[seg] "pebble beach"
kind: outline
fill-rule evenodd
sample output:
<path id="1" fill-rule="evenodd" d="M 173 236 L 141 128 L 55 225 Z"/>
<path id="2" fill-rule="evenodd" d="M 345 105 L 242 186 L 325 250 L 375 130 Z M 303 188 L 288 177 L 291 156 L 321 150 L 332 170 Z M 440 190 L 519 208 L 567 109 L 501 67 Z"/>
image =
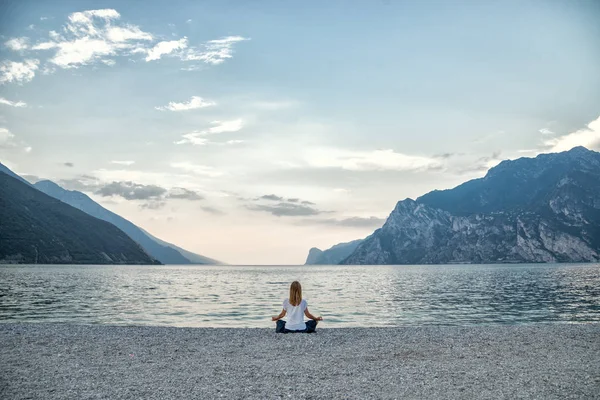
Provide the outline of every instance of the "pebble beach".
<path id="1" fill-rule="evenodd" d="M 424 327 L 319 329 L 313 334 L 276 334 L 273 329 L 246 329 L 137 327 L 35 323 L 23 324 L 2 323 L 0 327 L 0 399 L 164 399 L 259 398 L 348 399 L 453 398 L 462 399 L 477 398 L 600 399 L 600 324 L 542 324 L 526 326 Z"/>

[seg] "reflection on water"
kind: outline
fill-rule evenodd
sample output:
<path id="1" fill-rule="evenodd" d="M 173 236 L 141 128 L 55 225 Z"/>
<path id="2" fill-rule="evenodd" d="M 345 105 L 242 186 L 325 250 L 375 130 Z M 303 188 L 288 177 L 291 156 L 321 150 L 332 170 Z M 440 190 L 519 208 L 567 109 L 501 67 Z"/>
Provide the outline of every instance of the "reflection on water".
<path id="1" fill-rule="evenodd" d="M 493 265 L 409 266 L 299 266 L 295 267 L 165 266 L 0 266 L 0 322 L 69 322 L 89 324 L 231 327 L 271 327 L 270 316 L 278 314 L 292 280 L 300 280 L 303 285 L 303 293 L 313 314 L 325 316 L 323 327 L 354 326 L 521 324 L 544 322 L 575 323 L 600 322 L 600 264 L 570 265 Z"/>

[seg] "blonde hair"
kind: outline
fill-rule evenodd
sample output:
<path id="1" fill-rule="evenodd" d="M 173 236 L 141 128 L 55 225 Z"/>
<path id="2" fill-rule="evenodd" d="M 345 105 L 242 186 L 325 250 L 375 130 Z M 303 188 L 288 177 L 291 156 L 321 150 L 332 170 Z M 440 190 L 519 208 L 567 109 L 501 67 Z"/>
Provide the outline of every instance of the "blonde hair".
<path id="1" fill-rule="evenodd" d="M 297 306 L 301 303 L 302 299 L 302 289 L 301 284 L 297 281 L 293 281 L 290 287 L 289 302 L 292 306 Z"/>

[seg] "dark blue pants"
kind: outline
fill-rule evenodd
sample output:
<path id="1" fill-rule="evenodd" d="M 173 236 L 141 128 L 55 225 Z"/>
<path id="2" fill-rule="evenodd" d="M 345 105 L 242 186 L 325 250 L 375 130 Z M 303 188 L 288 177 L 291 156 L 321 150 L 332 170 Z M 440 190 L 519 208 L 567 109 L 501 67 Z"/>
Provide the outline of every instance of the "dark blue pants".
<path id="1" fill-rule="evenodd" d="M 282 320 L 278 320 L 276 323 L 276 333 L 310 333 L 315 332 L 317 324 L 317 320 L 310 320 L 306 321 L 306 329 L 304 330 L 289 330 L 285 328 L 286 322 L 287 321 Z"/>

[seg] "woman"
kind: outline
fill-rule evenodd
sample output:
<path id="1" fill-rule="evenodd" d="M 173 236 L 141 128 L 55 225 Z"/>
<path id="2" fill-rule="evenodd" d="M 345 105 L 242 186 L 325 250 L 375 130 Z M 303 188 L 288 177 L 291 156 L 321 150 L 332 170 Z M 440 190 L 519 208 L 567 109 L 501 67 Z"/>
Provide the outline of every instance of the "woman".
<path id="1" fill-rule="evenodd" d="M 284 300 L 282 312 L 278 316 L 272 317 L 272 321 L 277 321 L 276 330 L 277 333 L 283 333 L 300 332 L 311 333 L 315 331 L 318 322 L 323 320 L 322 316 L 317 317 L 313 316 L 308 310 L 306 301 L 302 299 L 302 289 L 300 284 L 297 280 L 291 283 L 289 298 Z M 281 319 L 287 314 L 288 315 L 287 322 Z M 305 322 L 303 316 L 309 317 L 309 321 Z"/>

